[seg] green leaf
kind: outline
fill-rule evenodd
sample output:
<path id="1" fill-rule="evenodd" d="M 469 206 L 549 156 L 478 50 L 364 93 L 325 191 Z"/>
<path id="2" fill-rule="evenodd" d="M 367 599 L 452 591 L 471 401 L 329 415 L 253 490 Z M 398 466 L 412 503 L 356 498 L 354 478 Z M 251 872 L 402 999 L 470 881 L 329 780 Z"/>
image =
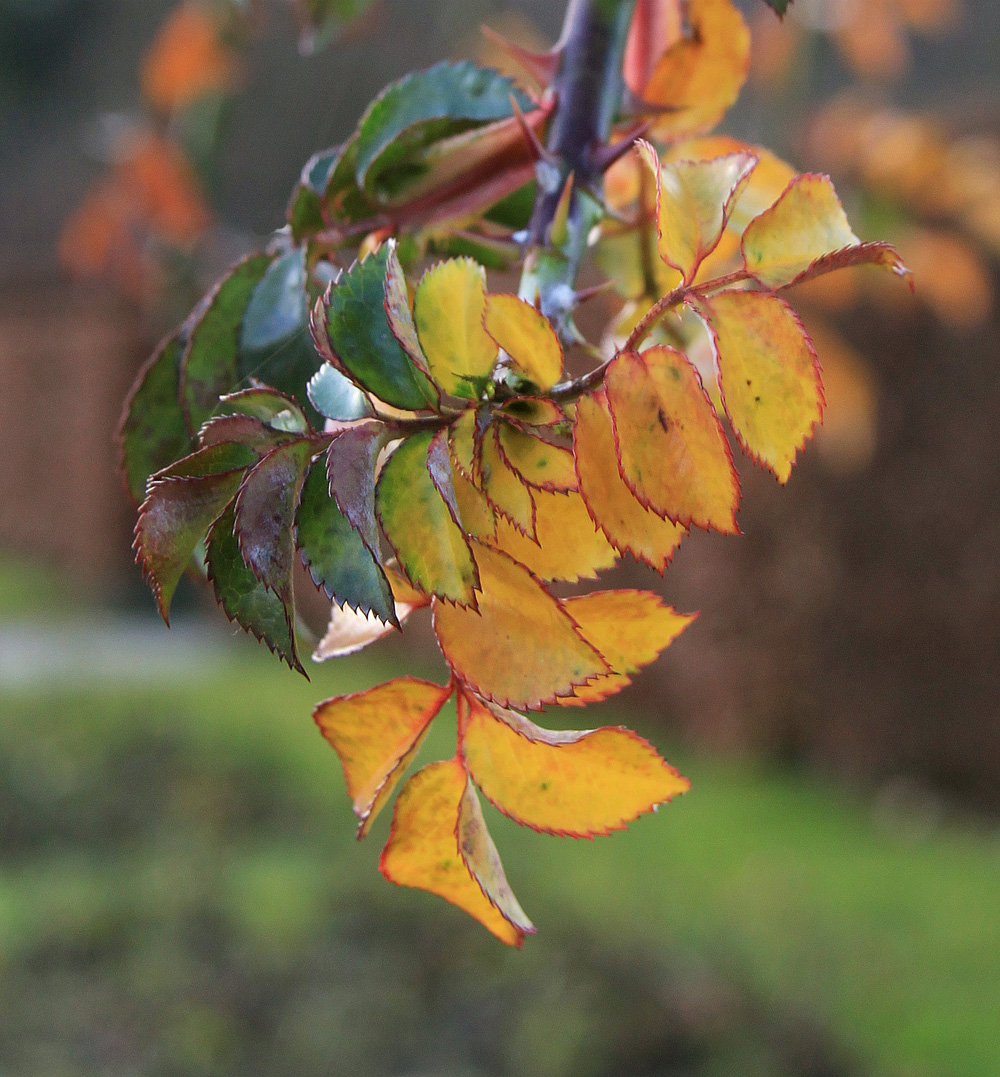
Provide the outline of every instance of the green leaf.
<path id="1" fill-rule="evenodd" d="M 135 531 L 136 558 L 149 582 L 162 617 L 169 624 L 169 610 L 174 592 L 199 543 L 215 520 L 237 493 L 245 468 L 257 459 L 252 451 L 240 445 L 225 443 L 199 450 L 156 475 L 149 485 L 147 495 L 140 508 Z"/>
<path id="2" fill-rule="evenodd" d="M 444 61 L 424 71 L 410 74 L 384 89 L 368 108 L 358 125 L 356 175 L 358 184 L 369 194 L 377 189 L 381 180 L 397 189 L 407 179 L 406 158 L 430 143 L 478 124 L 512 116 L 511 99 L 512 95 L 523 112 L 531 109 L 531 102 L 510 79 L 489 68 L 480 67 L 468 61 L 455 63 Z"/>
<path id="3" fill-rule="evenodd" d="M 307 387 L 307 396 L 315 410 L 325 418 L 337 421 L 345 421 L 374 416 L 374 410 L 364 392 L 328 362 L 324 362 L 317 373 L 310 380 Z"/>
<path id="4" fill-rule="evenodd" d="M 307 325 L 308 317 L 307 275 L 304 249 L 300 248 L 278 257 L 268 268 L 255 288 L 242 320 L 240 346 L 241 353 L 265 351 L 278 345 Z"/>
<path id="5" fill-rule="evenodd" d="M 341 153 L 341 147 L 335 147 L 316 154 L 308 160 L 303 168 L 300 179 L 292 193 L 286 213 L 286 218 L 294 239 L 300 241 L 326 227 L 322 212 L 323 196 L 330 177 Z"/>
<path id="6" fill-rule="evenodd" d="M 307 468 L 318 447 L 316 443 L 304 438 L 276 447 L 249 471 L 241 484 L 236 501 L 235 532 L 244 560 L 259 580 L 280 599 L 290 620 L 294 618 L 292 575 L 294 560 L 294 521 Z"/>
<path id="7" fill-rule="evenodd" d="M 317 327 L 320 344 L 328 343 L 329 353 L 325 357 L 358 384 L 386 403 L 398 408 L 413 410 L 423 409 L 437 402 L 436 390 L 412 362 L 391 332 L 384 308 L 384 284 L 386 275 L 388 248 L 384 245 L 378 252 L 357 263 L 330 288 L 324 298 L 322 325 Z"/>
<path id="8" fill-rule="evenodd" d="M 249 389 L 239 391 L 222 397 L 219 402 L 219 411 L 227 415 L 243 415 L 255 418 L 277 431 L 303 434 L 311 431 L 306 415 L 296 401 L 287 395 L 264 386 L 256 386 Z"/>
<path id="9" fill-rule="evenodd" d="M 367 614 L 372 613 L 384 621 L 392 623 L 396 618 L 392 592 L 384 573 L 367 548 L 358 532 L 341 512 L 330 492 L 326 469 L 323 462 L 316 462 L 308 475 L 301 496 L 297 517 L 297 542 L 304 563 L 317 586 L 321 587 L 332 601 Z"/>
<path id="10" fill-rule="evenodd" d="M 387 462 L 379 478 L 376 493 L 376 510 L 384 532 L 410 582 L 420 591 L 463 605 L 475 607 L 475 591 L 479 582 L 475 562 L 463 532 L 457 524 L 453 490 L 447 500 L 441 493 L 450 489 L 450 471 L 444 430 L 435 435 L 429 431 L 413 435 L 403 442 Z M 433 461 L 428 460 L 433 441 L 438 445 Z"/>
<path id="11" fill-rule="evenodd" d="M 191 449 L 191 440 L 180 403 L 180 362 L 183 349 L 178 333 L 165 340 L 142 368 L 127 399 L 119 429 L 120 464 L 128 490 L 137 501 L 142 500 L 149 476 L 186 454 Z"/>
<path id="12" fill-rule="evenodd" d="M 181 399 L 192 425 L 197 428 L 217 410 L 218 398 L 236 387 L 241 377 L 239 356 L 242 321 L 254 291 L 272 261 L 272 256 L 258 253 L 238 264 L 210 295 L 204 310 L 191 331 L 182 361 L 181 384 Z"/>
<path id="13" fill-rule="evenodd" d="M 213 583 L 216 596 L 230 620 L 234 621 L 264 643 L 293 669 L 305 674 L 297 655 L 293 626 L 280 599 L 260 582 L 244 561 L 235 534 L 234 502 L 231 502 L 212 527 L 207 542 L 206 560 L 208 576 Z"/>

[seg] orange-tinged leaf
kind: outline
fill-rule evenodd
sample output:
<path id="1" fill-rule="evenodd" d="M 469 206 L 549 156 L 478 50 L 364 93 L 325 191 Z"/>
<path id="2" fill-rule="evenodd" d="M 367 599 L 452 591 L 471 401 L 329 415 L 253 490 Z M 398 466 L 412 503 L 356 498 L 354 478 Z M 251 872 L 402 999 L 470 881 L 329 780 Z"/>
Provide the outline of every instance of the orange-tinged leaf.
<path id="1" fill-rule="evenodd" d="M 577 837 L 591 837 L 624 828 L 629 821 L 688 790 L 690 783 L 665 762 L 647 741 L 625 728 L 607 727 L 591 731 L 549 731 L 510 710 L 490 707 L 464 693 L 459 696 L 460 749 L 475 783 L 497 808 L 520 823 L 546 833 Z"/>
<path id="2" fill-rule="evenodd" d="M 491 903 L 511 925 L 524 934 L 534 934 L 536 929 L 523 910 L 508 884 L 502 864 L 486 825 L 479 799 L 471 781 L 467 779 L 466 787 L 460 808 L 457 834 L 459 849 L 466 867 Z"/>
<path id="3" fill-rule="evenodd" d="M 750 222 L 743 234 L 742 246 L 746 268 L 756 279 L 769 288 L 781 288 L 833 269 L 860 264 L 880 265 L 903 277 L 911 276 L 892 246 L 886 243 L 862 243 L 852 230 L 829 176 L 807 173 L 795 178 L 774 205 Z"/>
<path id="4" fill-rule="evenodd" d="M 501 453 L 506 463 L 529 485 L 545 490 L 565 492 L 576 488 L 577 484 L 572 451 L 544 440 L 507 423 L 502 422 L 497 424 L 497 436 Z"/>
<path id="5" fill-rule="evenodd" d="M 428 595 L 434 594 L 452 601 L 474 605 L 477 580 L 474 561 L 463 534 L 454 518 L 454 509 L 444 498 L 429 469 L 433 435 L 430 431 L 412 435 L 404 441 L 388 460 L 379 477 L 376 489 L 376 512 L 384 532 L 408 580 L 419 590 Z"/>
<path id="6" fill-rule="evenodd" d="M 532 493 L 522 479 L 505 461 L 500 449 L 497 430 L 499 424 L 493 424 L 485 433 L 482 440 L 480 463 L 481 467 L 481 487 L 489 502 L 497 512 L 508 519 L 523 533 L 533 536 L 535 532 L 535 504 Z"/>
<path id="7" fill-rule="evenodd" d="M 461 257 L 440 263 L 427 270 L 417 287 L 414 302 L 414 318 L 419 339 L 433 379 L 445 392 L 455 396 L 477 399 L 496 362 L 497 346 L 483 326 L 486 303 L 484 270 L 472 258 Z"/>
<path id="8" fill-rule="evenodd" d="M 189 2 L 176 7 L 159 31 L 145 58 L 141 76 L 143 97 L 155 108 L 170 112 L 190 104 L 205 94 L 222 92 L 234 86 L 238 76 L 238 68 L 234 55 L 222 42 L 219 28 L 203 6 Z"/>
<path id="9" fill-rule="evenodd" d="M 661 165 L 655 149 L 647 142 L 639 141 L 639 151 L 653 174 L 656 186 L 656 206 L 659 255 L 666 263 L 682 273 L 685 283 L 691 283 L 705 257 L 716 248 L 725 229 L 731 206 L 747 183 L 757 163 L 757 158 L 744 153 L 734 153 L 708 160 L 671 162 Z"/>
<path id="10" fill-rule="evenodd" d="M 582 578 L 594 579 L 599 571 L 611 567 L 617 559 L 615 550 L 589 516 L 587 508 L 579 494 L 571 491 L 566 493 L 537 491 L 534 496 L 536 511 L 534 540 L 523 535 L 502 518 L 498 520 L 494 545 L 521 563 L 541 579 L 575 582 Z"/>
<path id="11" fill-rule="evenodd" d="M 323 735 L 340 757 L 354 811 L 360 821 L 359 838 L 366 834 L 378 810 L 389 796 L 419 747 L 432 721 L 453 691 L 451 685 L 442 686 L 410 677 L 391 681 L 364 692 L 329 699 L 316 706 L 313 716 Z"/>
<path id="12" fill-rule="evenodd" d="M 605 395 L 583 396 L 578 403 L 574 439 L 574 447 L 581 494 L 592 518 L 619 553 L 628 552 L 662 574 L 686 532 L 685 528 L 659 516 L 639 502 L 627 487 L 620 474 L 611 415 Z"/>
<path id="13" fill-rule="evenodd" d="M 436 600 L 433 604 L 435 629 L 441 650 L 456 676 L 479 694 L 501 704 L 534 709 L 551 702 L 594 677 L 609 672 L 608 666 L 592 646 L 584 641 L 571 617 L 528 570 L 505 554 L 474 541 L 473 548 L 479 570 L 481 593 L 478 597 L 478 611 L 449 606 Z"/>
<path id="14" fill-rule="evenodd" d="M 563 600 L 564 609 L 574 618 L 584 636 L 602 655 L 613 672 L 575 690 L 575 700 L 584 703 L 603 699 L 625 687 L 630 681 L 629 675 L 653 661 L 694 619 L 694 615 L 679 614 L 652 592 L 629 590 L 618 590 L 592 593 Z"/>
<path id="15" fill-rule="evenodd" d="M 725 409 L 741 444 L 753 458 L 769 468 L 782 484 L 789 479 L 796 454 L 822 419 L 823 397 L 819 366 L 813 345 L 794 311 L 778 296 L 748 291 L 724 291 L 705 301 L 705 309 L 716 340 L 720 386 Z"/>
<path id="16" fill-rule="evenodd" d="M 624 351 L 611 363 L 605 378 L 605 387 L 612 416 L 622 476 L 639 501 L 660 515 L 686 527 L 691 524 L 728 533 L 737 533 L 735 514 L 739 498 L 739 485 L 726 438 L 694 366 L 680 353 L 666 346 L 655 346 L 640 354 Z"/>
<path id="17" fill-rule="evenodd" d="M 516 295 L 504 294 L 492 294 L 487 297 L 484 327 L 496 343 L 508 354 L 518 370 L 542 390 L 550 389 L 558 380 L 562 372 L 563 354 L 559 338 L 548 319 L 530 304 Z"/>
<path id="18" fill-rule="evenodd" d="M 469 870 L 458 844 L 459 819 L 469 779 L 461 762 L 458 758 L 427 765 L 409 779 L 397 798 L 390 837 L 380 857 L 380 871 L 392 883 L 431 891 L 466 911 L 506 944 L 520 946 L 525 932 L 507 920 L 488 898 Z"/>
<path id="19" fill-rule="evenodd" d="M 716 125 L 737 98 L 747 75 L 750 53 L 750 35 L 742 16 L 730 0 L 691 0 L 687 10 L 687 33 L 659 59 L 642 95 L 649 102 L 667 107 L 672 110 L 657 117 L 651 129 L 658 141 L 669 141 L 704 132 Z"/>

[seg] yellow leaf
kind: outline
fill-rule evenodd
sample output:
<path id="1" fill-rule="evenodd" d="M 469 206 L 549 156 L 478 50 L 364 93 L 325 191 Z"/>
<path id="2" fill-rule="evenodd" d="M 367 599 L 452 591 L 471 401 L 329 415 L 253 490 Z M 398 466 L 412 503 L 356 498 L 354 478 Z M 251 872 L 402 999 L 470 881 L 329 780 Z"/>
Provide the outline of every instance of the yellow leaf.
<path id="1" fill-rule="evenodd" d="M 459 697 L 460 749 L 475 783 L 497 808 L 520 823 L 547 833 L 578 837 L 591 837 L 624 828 L 629 821 L 688 790 L 690 783 L 662 760 L 649 743 L 628 729 L 607 727 L 591 731 L 549 731 L 510 710 L 487 706 L 464 692 Z"/>
<path id="2" fill-rule="evenodd" d="M 427 270 L 416 288 L 413 312 L 420 344 L 426 357 L 433 380 L 447 393 L 462 397 L 477 398 L 485 381 L 491 374 L 498 354 L 496 345 L 483 326 L 486 305 L 484 272 L 481 266 L 469 257 L 449 259 Z"/>
<path id="3" fill-rule="evenodd" d="M 468 408 L 448 426 L 448 442 L 450 455 L 453 463 L 464 475 L 467 479 L 472 479 L 478 474 L 476 426 L 476 411 L 472 408 Z"/>
<path id="4" fill-rule="evenodd" d="M 738 97 L 747 75 L 750 53 L 749 31 L 740 13 L 730 0 L 691 0 L 687 13 L 687 33 L 659 59 L 642 95 L 648 101 L 672 109 L 655 120 L 651 131 L 658 141 L 668 141 L 705 132 L 715 126 Z"/>
<path id="5" fill-rule="evenodd" d="M 467 912 L 506 944 L 520 946 L 526 930 L 509 922 L 487 897 L 469 869 L 459 847 L 457 833 L 469 778 L 458 758 L 428 765 L 416 773 L 404 786 L 396 802 L 391 833 L 380 859 L 380 871 L 390 882 L 433 892 Z"/>
<path id="6" fill-rule="evenodd" d="M 747 183 L 757 163 L 757 158 L 744 153 L 731 154 L 708 160 L 683 160 L 661 165 L 655 149 L 646 141 L 638 143 L 640 153 L 653 174 L 656 186 L 656 206 L 659 256 L 669 265 L 681 272 L 685 283 L 691 284 L 704 258 L 716 248 L 725 229 L 731 206 Z"/>
<path id="7" fill-rule="evenodd" d="M 796 454 L 822 419 L 823 397 L 819 368 L 813 345 L 794 311 L 780 297 L 752 291 L 725 291 L 705 301 L 705 310 L 716 338 L 721 393 L 726 411 L 741 444 L 754 459 L 768 467 L 783 484 L 789 479 Z"/>
<path id="8" fill-rule="evenodd" d="M 471 537 L 492 542 L 495 538 L 497 525 L 496 517 L 486 497 L 458 468 L 454 466 L 452 475 L 459 525 Z"/>
<path id="9" fill-rule="evenodd" d="M 520 476 L 509 467 L 501 454 L 497 434 L 497 424 L 493 424 L 483 435 L 481 450 L 481 488 L 494 509 L 513 523 L 517 529 L 530 536 L 535 535 L 535 503 L 531 492 Z"/>
<path id="10" fill-rule="evenodd" d="M 496 538 L 493 544 L 522 564 L 541 579 L 575 582 L 582 578 L 595 579 L 599 570 L 611 567 L 616 561 L 615 550 L 591 519 L 582 498 L 575 491 L 566 493 L 537 491 L 534 496 L 536 511 L 534 541 L 518 532 L 513 526 L 502 519 L 498 520 Z"/>
<path id="11" fill-rule="evenodd" d="M 452 685 L 441 686 L 410 677 L 393 680 L 363 693 L 329 699 L 317 705 L 313 716 L 323 735 L 340 757 L 354 810 L 360 821 L 359 837 L 363 837 L 417 751 L 432 721 L 453 691 Z"/>
<path id="12" fill-rule="evenodd" d="M 602 658 L 581 636 L 575 624 L 558 603 L 527 569 L 506 555 L 474 541 L 473 547 L 480 575 L 481 593 L 478 597 L 478 612 L 437 601 L 433 603 L 435 629 L 441 650 L 456 676 L 479 694 L 502 704 L 534 709 L 571 692 L 574 687 L 610 670 Z"/>
<path id="13" fill-rule="evenodd" d="M 601 700 L 625 687 L 630 681 L 629 675 L 653 661 L 694 619 L 694 615 L 678 614 L 655 593 L 630 590 L 619 590 L 592 593 L 563 600 L 563 606 L 577 624 L 584 636 L 602 655 L 613 672 L 576 689 L 574 695 L 581 704 Z"/>
<path id="14" fill-rule="evenodd" d="M 561 343 L 550 322 L 528 302 L 514 295 L 506 294 L 491 294 L 486 301 L 485 329 L 497 344 L 508 354 L 518 370 L 542 390 L 548 390 L 557 382 L 562 372 L 563 356 Z"/>
<path id="15" fill-rule="evenodd" d="M 499 447 L 504 460 L 528 485 L 545 490 L 565 492 L 576 488 L 577 484 L 572 451 L 521 430 L 511 424 L 500 422 L 497 427 Z"/>
<path id="16" fill-rule="evenodd" d="M 605 387 L 612 416 L 622 476 L 639 501 L 660 515 L 686 527 L 691 524 L 728 533 L 738 532 L 735 517 L 740 488 L 728 445 L 711 404 L 692 365 L 680 352 L 658 345 L 640 354 L 623 352 L 611 363 L 605 378 Z"/>
<path id="17" fill-rule="evenodd" d="M 743 234 L 742 246 L 746 268 L 756 279 L 769 288 L 781 288 L 833 269 L 864 263 L 879 265 L 907 279 L 911 276 L 892 246 L 886 243 L 862 243 L 852 230 L 829 177 L 815 174 L 797 176 L 774 205 L 750 222 Z"/>
<path id="18" fill-rule="evenodd" d="M 662 574 L 687 530 L 659 516 L 638 501 L 625 484 L 619 472 L 612 420 L 606 397 L 602 393 L 596 396 L 586 396 L 579 399 L 574 434 L 574 447 L 581 494 L 593 519 L 619 553 L 628 552 Z"/>

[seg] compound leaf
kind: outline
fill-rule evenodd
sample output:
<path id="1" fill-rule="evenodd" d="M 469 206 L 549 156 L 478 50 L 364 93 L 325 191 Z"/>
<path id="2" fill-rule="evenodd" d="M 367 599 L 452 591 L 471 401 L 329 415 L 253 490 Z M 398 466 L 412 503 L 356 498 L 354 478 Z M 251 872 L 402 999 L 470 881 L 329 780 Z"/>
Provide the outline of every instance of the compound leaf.
<path id="1" fill-rule="evenodd" d="M 549 731 L 511 710 L 488 706 L 464 693 L 459 698 L 460 743 L 462 756 L 475 783 L 498 809 L 520 823 L 550 834 L 588 838 L 623 829 L 629 821 L 688 790 L 690 783 L 665 762 L 645 739 L 623 728 L 607 727 L 591 731 Z"/>
<path id="2" fill-rule="evenodd" d="M 360 821 L 358 837 L 364 836 L 416 753 L 433 720 L 453 691 L 451 685 L 441 686 L 411 677 L 391 681 L 362 693 L 329 699 L 316 706 L 313 716 L 323 735 L 339 755 L 354 810 Z"/>
<path id="3" fill-rule="evenodd" d="M 728 445 L 713 408 L 690 361 L 670 347 L 655 346 L 640 354 L 623 352 L 611 363 L 604 382 L 613 421 L 621 474 L 639 501 L 660 515 L 684 526 L 693 525 L 729 533 L 738 531 L 735 516 L 740 490 Z"/>
<path id="4" fill-rule="evenodd" d="M 408 780 L 396 801 L 390 837 L 380 857 L 380 871 L 390 882 L 433 892 L 470 914 L 506 944 L 520 946 L 526 930 L 510 922 L 491 901 L 469 869 L 458 840 L 460 820 L 469 780 L 459 758 L 426 765 Z"/>
<path id="5" fill-rule="evenodd" d="M 571 617 L 528 570 L 503 553 L 473 541 L 481 588 L 477 610 L 433 602 L 434 626 L 442 652 L 457 677 L 482 696 L 502 704 L 533 709 L 570 693 L 574 687 L 610 670 L 595 648 L 584 641 Z"/>
<path id="6" fill-rule="evenodd" d="M 662 574 L 686 532 L 685 528 L 643 506 L 633 495 L 620 475 L 611 414 L 604 392 L 591 396 L 584 396 L 578 401 L 574 431 L 574 450 L 580 493 L 594 522 L 618 552 L 631 554 Z"/>
<path id="7" fill-rule="evenodd" d="M 741 444 L 754 458 L 769 468 L 783 484 L 788 480 L 796 454 L 822 419 L 823 397 L 819 365 L 813 345 L 794 311 L 779 296 L 747 291 L 727 291 L 713 295 L 704 305 L 715 338 L 721 391 L 725 409 Z"/>

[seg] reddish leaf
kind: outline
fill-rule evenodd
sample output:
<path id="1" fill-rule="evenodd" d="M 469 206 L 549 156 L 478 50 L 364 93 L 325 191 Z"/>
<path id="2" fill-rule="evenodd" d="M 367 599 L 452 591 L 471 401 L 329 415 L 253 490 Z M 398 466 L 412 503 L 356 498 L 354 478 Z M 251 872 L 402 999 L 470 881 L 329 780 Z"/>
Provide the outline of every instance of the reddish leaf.
<path id="1" fill-rule="evenodd" d="M 313 716 L 321 731 L 340 757 L 355 813 L 360 821 L 358 836 L 363 837 L 414 757 L 433 720 L 453 691 L 450 685 L 444 687 L 410 677 L 394 680 L 362 693 L 329 699 L 316 706 Z"/>
<path id="2" fill-rule="evenodd" d="M 624 828 L 629 821 L 688 790 L 690 783 L 662 760 L 649 743 L 627 729 L 607 727 L 591 731 L 553 731 L 544 729 L 514 711 L 486 705 L 463 692 L 459 697 L 460 750 L 471 775 L 482 791 L 497 808 L 520 823 L 547 833 L 577 837 L 592 837 Z"/>
<path id="3" fill-rule="evenodd" d="M 620 475 L 612 419 L 604 392 L 593 396 L 585 396 L 578 401 L 574 438 L 574 448 L 580 492 L 592 519 L 601 529 L 613 547 L 621 553 L 630 553 L 662 574 L 686 532 L 685 528 L 659 516 L 638 502 Z"/>
<path id="4" fill-rule="evenodd" d="M 505 705 L 533 708 L 552 701 L 610 669 L 594 648 L 583 640 L 574 622 L 542 585 L 524 567 L 500 552 L 478 543 L 472 543 L 482 584 L 478 611 L 450 606 L 437 601 L 433 605 L 435 629 L 443 654 L 456 675 L 481 695 Z"/>
<path id="5" fill-rule="evenodd" d="M 428 765 L 407 781 L 396 802 L 391 833 L 380 859 L 380 871 L 390 882 L 431 891 L 465 910 L 505 943 L 519 946 L 531 925 L 511 923 L 491 901 L 469 869 L 466 859 L 477 851 L 473 845 L 465 856 L 459 847 L 458 832 L 469 779 L 458 758 Z"/>
<path id="6" fill-rule="evenodd" d="M 779 297 L 756 292 L 728 291 L 716 294 L 704 304 L 716 340 L 720 386 L 725 408 L 738 438 L 750 455 L 770 469 L 782 484 L 788 480 L 796 454 L 822 418 L 823 395 L 820 371 L 813 345 L 794 311 Z"/>
<path id="7" fill-rule="evenodd" d="M 261 582 L 278 597 L 290 612 L 292 607 L 292 573 L 294 562 L 294 520 L 309 463 L 319 446 L 307 440 L 298 440 L 272 450 L 247 474 L 240 488 L 236 503 L 235 531 L 244 560 Z"/>
<path id="8" fill-rule="evenodd" d="M 735 517 L 739 496 L 739 487 L 728 444 L 695 369 L 681 353 L 660 345 L 640 354 L 624 352 L 612 362 L 604 381 L 613 421 L 621 474 L 639 501 L 659 514 L 683 526 L 694 525 L 730 533 L 738 532 Z"/>

